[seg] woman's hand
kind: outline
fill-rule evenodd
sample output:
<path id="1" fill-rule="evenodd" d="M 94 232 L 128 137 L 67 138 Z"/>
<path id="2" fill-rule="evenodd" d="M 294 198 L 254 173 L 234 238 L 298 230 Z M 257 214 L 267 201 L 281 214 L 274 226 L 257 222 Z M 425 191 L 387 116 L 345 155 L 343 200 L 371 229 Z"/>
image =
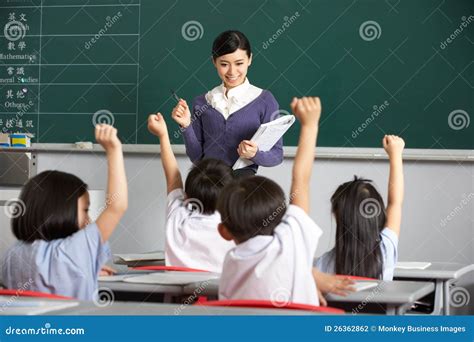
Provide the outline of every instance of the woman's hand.
<path id="1" fill-rule="evenodd" d="M 191 116 L 189 108 L 185 100 L 181 99 L 178 103 L 174 108 L 172 112 L 172 117 L 175 122 L 183 128 L 187 128 L 191 123 Z"/>
<path id="2" fill-rule="evenodd" d="M 250 159 L 254 157 L 258 151 L 258 147 L 256 143 L 252 141 L 248 140 L 243 140 L 239 145 L 237 149 L 238 153 L 241 158 Z"/>

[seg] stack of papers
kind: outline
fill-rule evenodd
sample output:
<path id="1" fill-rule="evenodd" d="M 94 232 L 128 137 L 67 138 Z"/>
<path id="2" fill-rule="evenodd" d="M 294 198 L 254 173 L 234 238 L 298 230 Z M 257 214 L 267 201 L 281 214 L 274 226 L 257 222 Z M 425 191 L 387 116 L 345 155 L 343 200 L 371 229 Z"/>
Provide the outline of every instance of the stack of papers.
<path id="1" fill-rule="evenodd" d="M 279 118 L 270 122 L 261 125 L 257 131 L 254 135 L 250 140 L 256 143 L 258 147 L 259 151 L 265 152 L 270 150 L 285 133 L 292 125 L 295 121 L 295 117 L 292 115 L 284 115 Z M 234 170 L 246 167 L 253 164 L 253 162 L 247 159 L 239 158 L 233 166 Z"/>

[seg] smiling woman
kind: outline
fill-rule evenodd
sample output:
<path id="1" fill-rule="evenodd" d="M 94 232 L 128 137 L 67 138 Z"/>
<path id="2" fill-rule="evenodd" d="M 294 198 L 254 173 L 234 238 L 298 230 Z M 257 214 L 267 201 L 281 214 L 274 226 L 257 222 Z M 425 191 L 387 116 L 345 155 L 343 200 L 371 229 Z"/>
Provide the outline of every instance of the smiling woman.
<path id="1" fill-rule="evenodd" d="M 192 114 L 185 100 L 181 99 L 173 111 L 172 117 L 183 129 L 183 135 L 187 154 L 194 164 L 204 158 L 214 158 L 222 160 L 231 166 L 240 158 L 248 159 L 252 164 L 242 169 L 235 170 L 236 176 L 254 175 L 259 166 L 271 167 L 280 164 L 283 158 L 282 143 L 281 138 L 270 151 L 260 151 L 255 143 L 250 140 L 261 124 L 271 121 L 279 117 L 279 105 L 270 91 L 261 89 L 251 84 L 247 77 L 248 69 L 252 62 L 252 54 L 249 40 L 244 34 L 238 31 L 227 31 L 220 34 L 214 41 L 212 48 L 212 61 L 222 82 L 220 85 L 194 99 L 192 107 Z"/>

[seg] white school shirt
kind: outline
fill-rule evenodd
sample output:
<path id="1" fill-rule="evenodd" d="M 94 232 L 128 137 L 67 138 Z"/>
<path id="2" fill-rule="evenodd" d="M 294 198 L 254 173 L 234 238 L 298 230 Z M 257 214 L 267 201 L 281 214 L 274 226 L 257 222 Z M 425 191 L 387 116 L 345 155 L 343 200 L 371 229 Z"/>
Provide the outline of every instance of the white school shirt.
<path id="1" fill-rule="evenodd" d="M 398 259 L 398 236 L 394 231 L 388 228 L 384 228 L 380 233 L 381 239 L 380 248 L 381 246 L 383 265 L 383 274 L 382 279 L 385 281 L 389 281 L 393 280 L 394 269 Z M 335 248 L 325 253 L 315 261 L 314 266 L 322 272 L 335 274 Z"/>
<path id="2" fill-rule="evenodd" d="M 258 235 L 238 245 L 227 254 L 224 264 L 219 287 L 219 299 L 243 299 L 301 303 L 313 305 L 320 305 L 315 281 L 312 274 L 312 264 L 317 246 L 322 231 L 310 217 L 298 206 L 290 205 L 282 219 L 281 223 L 275 228 L 273 236 Z"/>
<path id="3" fill-rule="evenodd" d="M 207 103 L 211 105 L 215 109 L 221 113 L 226 120 L 233 113 L 239 110 L 257 98 L 262 93 L 262 89 L 250 84 L 247 77 L 242 85 L 229 89 L 226 97 L 226 89 L 223 83 L 209 91 L 205 96 Z"/>
<path id="4" fill-rule="evenodd" d="M 210 215 L 205 215 L 185 205 L 185 194 L 182 189 L 176 189 L 168 194 L 166 230 L 166 240 L 165 253 L 166 265 L 171 266 L 177 266 L 200 269 L 221 274 L 222 266 L 226 254 L 235 244 L 222 238 L 218 231 L 218 225 L 221 221 L 218 211 Z"/>

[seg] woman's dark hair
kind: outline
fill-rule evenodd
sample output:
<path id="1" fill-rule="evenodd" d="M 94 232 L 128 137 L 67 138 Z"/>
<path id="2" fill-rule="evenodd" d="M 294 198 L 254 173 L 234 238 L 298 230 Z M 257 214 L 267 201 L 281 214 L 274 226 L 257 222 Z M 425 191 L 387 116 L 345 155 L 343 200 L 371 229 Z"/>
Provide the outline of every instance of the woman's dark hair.
<path id="1" fill-rule="evenodd" d="M 273 235 L 273 231 L 281 221 L 287 207 L 285 201 L 285 196 L 280 186 L 273 181 L 267 178 L 259 176 L 254 176 L 237 179 L 225 187 L 222 191 L 217 204 L 217 209 L 221 216 L 221 221 L 237 241 L 241 243 L 257 235 Z"/>
<path id="2" fill-rule="evenodd" d="M 49 241 L 60 238 L 64 238 L 71 235 L 79 230 L 78 221 L 78 200 L 87 190 L 87 185 L 80 179 L 74 175 L 58 171 L 44 171 L 28 181 L 23 188 L 20 195 L 19 202 L 16 203 L 15 214 L 12 220 L 12 230 L 17 239 L 28 242 L 32 242 L 39 239 Z"/>
<path id="3" fill-rule="evenodd" d="M 347 182 L 339 186 L 331 198 L 332 210 L 337 223 L 335 254 L 335 273 L 339 274 L 377 278 L 382 278 L 383 270 L 383 261 L 380 243 L 380 234 L 386 222 L 386 213 L 383 201 L 379 193 L 372 184 L 370 180 L 355 177 L 353 181 Z"/>
<path id="4" fill-rule="evenodd" d="M 238 48 L 244 50 L 249 58 L 251 57 L 251 48 L 250 43 L 246 36 L 242 32 L 234 30 L 230 30 L 220 33 L 218 37 L 214 40 L 212 48 L 212 56 L 214 60 L 221 56 L 235 52 Z"/>
<path id="5" fill-rule="evenodd" d="M 201 202 L 197 205 L 203 214 L 211 214 L 215 212 L 217 199 L 223 187 L 233 180 L 232 169 L 227 164 L 220 160 L 214 159 L 203 159 L 192 167 L 186 179 L 185 186 L 185 192 L 188 199 L 192 204 L 193 198 Z"/>

